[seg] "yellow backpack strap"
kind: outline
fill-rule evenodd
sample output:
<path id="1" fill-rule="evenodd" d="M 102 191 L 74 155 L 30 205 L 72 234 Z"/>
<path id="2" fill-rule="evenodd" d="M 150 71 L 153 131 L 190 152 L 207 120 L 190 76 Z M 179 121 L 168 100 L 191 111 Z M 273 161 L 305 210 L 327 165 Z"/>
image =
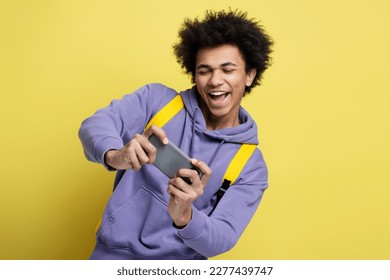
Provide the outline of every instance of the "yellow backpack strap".
<path id="1" fill-rule="evenodd" d="M 172 118 L 184 107 L 184 104 L 182 99 L 180 95 L 178 95 L 175 97 L 169 102 L 159 111 L 156 114 L 148 123 L 145 128 L 145 130 L 149 128 L 150 126 L 154 124 L 161 128 L 162 127 Z"/>
<path id="2" fill-rule="evenodd" d="M 222 180 L 222 184 L 217 193 L 217 199 L 215 204 L 212 210 L 209 215 L 211 215 L 214 210 L 221 199 L 230 186 L 232 184 L 236 181 L 242 170 L 253 153 L 256 149 L 256 145 L 250 144 L 242 144 L 231 161 L 228 167 Z"/>
<path id="3" fill-rule="evenodd" d="M 256 148 L 256 145 L 248 144 L 242 144 L 238 151 L 236 153 L 229 165 L 226 171 L 224 176 L 223 181 L 227 180 L 231 183 L 230 184 L 234 182 L 238 177 L 242 170 Z"/>

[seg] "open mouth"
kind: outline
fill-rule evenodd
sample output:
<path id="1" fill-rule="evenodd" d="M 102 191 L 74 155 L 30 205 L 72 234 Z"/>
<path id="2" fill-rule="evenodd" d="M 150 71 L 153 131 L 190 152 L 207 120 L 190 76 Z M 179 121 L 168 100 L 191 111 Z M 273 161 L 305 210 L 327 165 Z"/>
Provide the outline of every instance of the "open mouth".
<path id="1" fill-rule="evenodd" d="M 209 95 L 211 98 L 213 100 L 217 102 L 223 102 L 229 94 L 229 92 L 223 91 L 217 91 L 213 92 L 210 92 Z"/>

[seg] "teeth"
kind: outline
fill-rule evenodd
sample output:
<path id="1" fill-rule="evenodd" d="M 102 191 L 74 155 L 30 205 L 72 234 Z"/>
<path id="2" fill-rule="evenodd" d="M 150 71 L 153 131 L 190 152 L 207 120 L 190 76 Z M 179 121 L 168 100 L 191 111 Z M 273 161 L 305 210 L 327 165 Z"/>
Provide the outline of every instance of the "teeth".
<path id="1" fill-rule="evenodd" d="M 226 94 L 226 92 L 220 91 L 216 92 L 211 92 L 208 94 L 215 96 L 219 96 L 225 94 Z"/>

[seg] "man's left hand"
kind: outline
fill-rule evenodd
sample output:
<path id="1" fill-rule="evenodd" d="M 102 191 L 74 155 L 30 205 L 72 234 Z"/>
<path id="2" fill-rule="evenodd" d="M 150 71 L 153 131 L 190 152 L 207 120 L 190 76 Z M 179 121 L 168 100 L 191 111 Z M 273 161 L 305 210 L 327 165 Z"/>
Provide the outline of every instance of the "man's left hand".
<path id="1" fill-rule="evenodd" d="M 211 169 L 203 162 L 199 160 L 193 159 L 192 164 L 197 167 L 203 172 L 203 176 L 200 178 L 196 170 L 188 169 L 180 169 L 177 173 L 176 177 L 170 180 L 167 192 L 169 193 L 170 197 L 168 205 L 168 211 L 174 223 L 178 227 L 184 227 L 190 222 L 192 215 L 192 203 L 203 194 L 203 191 L 211 174 Z M 182 178 L 187 178 L 190 180 L 191 184 L 186 183 Z"/>

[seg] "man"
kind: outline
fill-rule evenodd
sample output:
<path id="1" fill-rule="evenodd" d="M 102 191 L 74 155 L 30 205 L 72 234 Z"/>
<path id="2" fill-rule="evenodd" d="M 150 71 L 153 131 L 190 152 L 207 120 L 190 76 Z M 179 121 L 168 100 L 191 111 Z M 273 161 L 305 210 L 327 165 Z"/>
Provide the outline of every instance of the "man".
<path id="1" fill-rule="evenodd" d="M 260 83 L 262 74 L 269 65 L 272 41 L 257 22 L 246 18 L 246 14 L 237 11 L 207 12 L 204 20 L 186 20 L 179 34 L 180 42 L 173 47 L 178 61 L 191 77 L 196 86 L 180 93 L 185 106 L 165 124 L 163 128 L 153 125 L 145 130 L 146 125 L 157 113 L 177 95 L 176 91 L 160 84 L 149 84 L 98 111 L 83 122 L 79 132 L 86 156 L 90 160 L 103 164 L 108 170 L 118 170 L 115 182 L 115 189 L 105 210 L 100 228 L 97 233 L 97 243 L 90 259 L 203 259 L 223 253 L 234 246 L 255 212 L 268 183 L 266 166 L 261 153 L 258 149 L 249 157 L 238 177 L 218 203 L 216 194 L 230 162 L 243 143 L 258 145 L 257 126 L 251 117 L 240 105 L 243 96 Z M 201 177 L 193 169 L 180 169 L 174 178 L 169 179 L 152 164 L 156 158 L 156 148 L 147 140 L 154 132 L 165 145 L 171 141 L 192 158 L 192 163 L 205 174 Z M 189 178 L 191 185 L 186 182 L 183 177 Z"/>

